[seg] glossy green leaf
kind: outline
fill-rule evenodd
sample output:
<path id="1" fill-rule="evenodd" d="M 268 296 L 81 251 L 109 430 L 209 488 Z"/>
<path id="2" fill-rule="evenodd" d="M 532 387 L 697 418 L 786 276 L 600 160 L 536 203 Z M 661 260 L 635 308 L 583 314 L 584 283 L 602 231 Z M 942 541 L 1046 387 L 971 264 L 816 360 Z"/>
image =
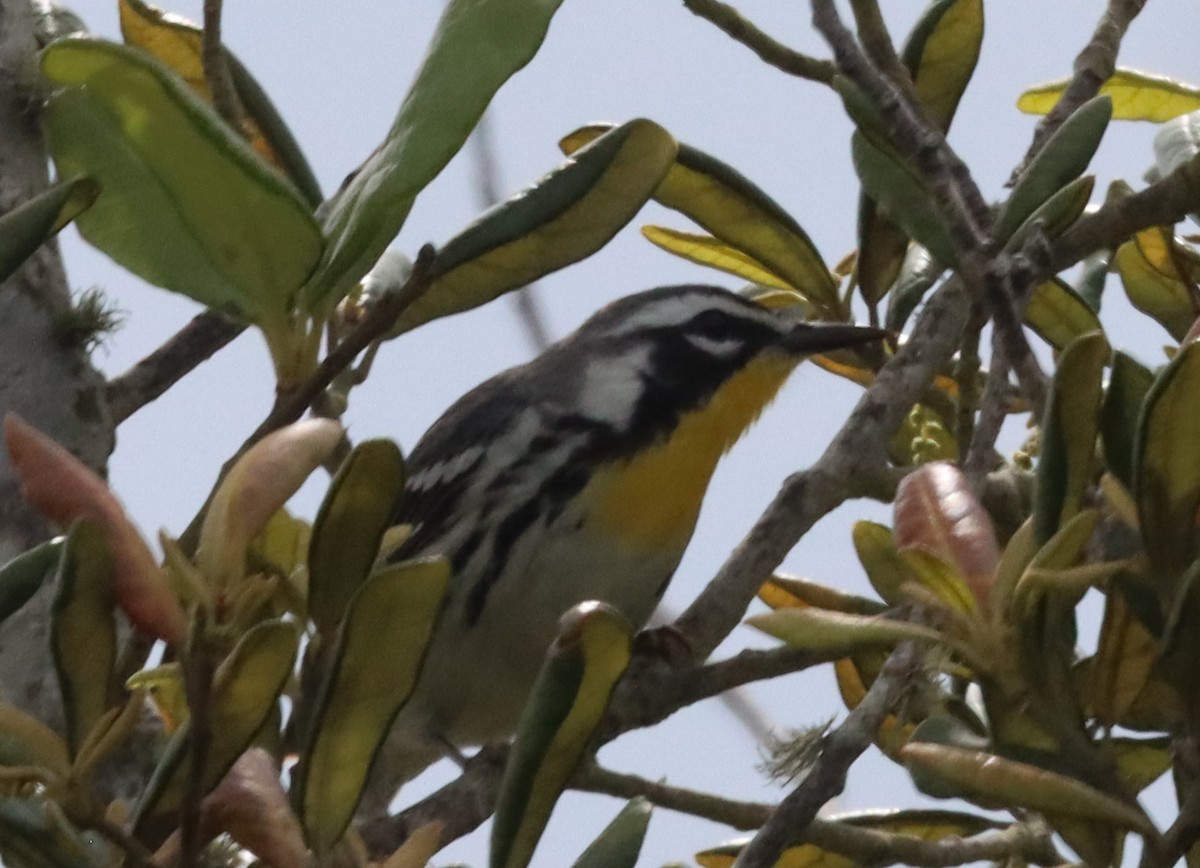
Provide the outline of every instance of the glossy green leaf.
<path id="1" fill-rule="evenodd" d="M 708 235 L 689 233 L 658 226 L 643 226 L 641 232 L 649 241 L 662 249 L 695 263 L 717 269 L 750 281 L 755 284 L 785 290 L 791 290 L 788 283 L 748 255 Z"/>
<path id="2" fill-rule="evenodd" d="M 311 847 L 324 854 L 340 839 L 356 809 L 371 763 L 392 722 L 414 688 L 430 635 L 437 620 L 450 577 L 449 563 L 443 558 L 402 562 L 382 569 L 367 579 L 350 601 L 331 661 L 321 687 L 301 761 L 293 775 L 292 795 Z"/>
<path id="3" fill-rule="evenodd" d="M 1102 333 L 1093 332 L 1076 339 L 1062 352 L 1047 401 L 1046 413 L 1042 423 L 1042 448 L 1037 470 L 1038 483 L 1034 511 L 1034 531 L 1036 540 L 1040 545 L 1049 540 L 1059 528 L 1079 512 L 1094 470 L 1096 442 L 1102 394 L 1102 375 L 1112 351 Z"/>
<path id="4" fill-rule="evenodd" d="M 186 295 L 203 304 L 239 314 L 260 324 L 275 322 L 290 310 L 297 289 L 311 272 L 321 252 L 320 231 L 296 190 L 267 165 L 174 75 L 139 51 L 99 40 L 70 38 L 54 43 L 42 52 L 42 70 L 52 82 L 65 86 L 50 99 L 44 117 L 50 148 L 61 175 L 89 174 L 103 186 L 103 195 L 77 221 L 83 237 L 127 268 L 152 283 Z"/>
<path id="5" fill-rule="evenodd" d="M 1101 440 L 1106 468 L 1129 490 L 1133 489 L 1134 452 L 1137 428 L 1144 401 L 1154 381 L 1154 373 L 1127 354 L 1119 351 L 1114 354 L 1114 362 L 1101 413 Z"/>
<path id="6" fill-rule="evenodd" d="M 29 714 L 13 706 L 0 704 L 0 766 L 34 766 L 44 769 L 57 778 L 64 780 L 69 776 L 71 763 L 68 747 L 63 739 L 46 725 Z"/>
<path id="7" fill-rule="evenodd" d="M 1087 333 L 1102 331 L 1102 325 L 1095 311 L 1068 285 L 1058 277 L 1035 285 L 1025 315 L 1025 321 L 1035 332 L 1055 349 L 1060 351 L 1076 339 Z"/>
<path id="8" fill-rule="evenodd" d="M 983 0 L 934 0 L 925 10 L 907 39 L 901 53 L 902 59 L 912 75 L 915 91 L 926 113 L 942 131 L 947 130 L 978 59 L 983 33 Z M 878 212 L 874 201 L 866 195 L 860 198 L 858 218 L 859 257 L 857 274 L 864 295 L 870 302 L 877 302 L 898 277 L 908 244 L 908 236 L 892 221 Z"/>
<path id="9" fill-rule="evenodd" d="M 308 556 L 308 615 L 322 632 L 329 633 L 340 623 L 350 600 L 367 577 L 378 556 L 380 542 L 391 521 L 405 483 L 405 467 L 399 448 L 390 440 L 379 439 L 361 442 L 345 460 L 331 484 L 314 521 Z"/>
<path id="10" fill-rule="evenodd" d="M 167 12 L 141 0 L 119 0 L 118 5 L 122 34 L 126 42 L 141 49 L 172 69 L 207 103 L 211 104 L 211 92 L 204 74 L 202 59 L 202 29 L 179 15 Z M 231 52 L 226 48 L 224 52 L 234 89 L 245 110 L 245 134 L 252 147 L 265 159 L 279 167 L 293 183 L 311 208 L 315 208 L 323 198 L 314 174 L 292 133 L 263 89 L 246 68 Z"/>
<path id="11" fill-rule="evenodd" d="M 52 574 L 59 560 L 65 538 L 59 537 L 36 546 L 16 556 L 0 567 L 0 623 L 21 608 L 43 584 L 48 576 Z"/>
<path id="12" fill-rule="evenodd" d="M 569 610 L 561 620 L 559 634 L 547 654 L 521 718 L 501 785 L 492 832 L 489 865 L 493 868 L 523 868 L 529 861 L 560 794 L 575 771 L 606 708 L 612 689 L 630 661 L 633 628 L 619 612 L 604 603 L 585 602 Z"/>
<path id="13" fill-rule="evenodd" d="M 210 792 L 252 742 L 277 707 L 279 695 L 292 673 L 301 633 L 294 623 L 276 620 L 259 623 L 244 634 L 216 671 L 211 692 L 209 713 L 212 736 L 201 782 L 202 792 Z M 135 829 L 151 816 L 177 808 L 191 773 L 191 720 L 179 727 L 165 751 L 137 807 Z"/>
<path id="14" fill-rule="evenodd" d="M 950 837 L 964 838 L 987 831 L 1005 828 L 1005 823 L 965 812 L 924 809 L 882 809 L 822 816 L 825 820 L 858 828 L 932 841 Z M 786 848 L 773 868 L 856 868 L 860 863 L 851 858 L 821 848 L 814 844 L 802 844 Z M 704 868 L 730 868 L 749 839 L 740 839 L 696 854 L 696 861 Z"/>
<path id="15" fill-rule="evenodd" d="M 1018 252 L 1035 229 L 1042 232 L 1047 238 L 1053 239 L 1070 227 L 1085 210 L 1094 188 L 1095 177 L 1090 174 L 1072 180 L 1053 194 L 1032 213 L 1010 236 L 1004 246 L 1007 251 Z"/>
<path id="16" fill-rule="evenodd" d="M 910 622 L 810 608 L 805 609 L 794 608 L 778 610 L 748 618 L 745 623 L 786 642 L 789 646 L 803 650 L 818 651 L 844 650 L 848 653 L 872 648 L 887 647 L 906 640 L 942 641 L 941 635 L 936 631 Z"/>
<path id="17" fill-rule="evenodd" d="M 499 87 L 534 57 L 562 0 L 452 0 L 446 5 L 421 67 L 386 138 L 330 202 L 323 224 L 330 243 L 325 257 L 306 291 L 310 307 L 342 297 L 374 264 L 402 227 L 414 200 L 460 149 Z"/>
<path id="18" fill-rule="evenodd" d="M 847 593 L 813 582 L 775 574 L 760 587 L 757 597 L 772 609 L 816 607 L 815 608 L 861 615 L 878 615 L 886 611 L 887 606 L 879 601 Z"/>
<path id="19" fill-rule="evenodd" d="M 1103 295 L 1114 252 L 1110 249 L 1102 249 L 1092 253 L 1082 260 L 1075 286 L 1076 293 L 1095 311 L 1100 312 L 1103 300 Z"/>
<path id="20" fill-rule="evenodd" d="M 1114 257 L 1115 266 L 1130 301 L 1137 309 L 1148 315 L 1164 327 L 1176 341 L 1182 340 L 1196 318 L 1200 304 L 1192 290 L 1195 274 L 1182 275 L 1178 266 L 1176 243 L 1163 228 L 1154 227 L 1138 233 L 1133 239 L 1122 244 L 1117 250 Z"/>
<path id="21" fill-rule="evenodd" d="M 714 236 L 762 265 L 821 309 L 833 313 L 841 310 L 836 281 L 808 236 L 790 214 L 751 181 L 731 166 L 689 145 L 680 144 L 675 162 L 654 195 L 656 202 L 686 215 Z M 571 153 L 602 133 L 608 127 L 594 124 L 575 131 L 559 142 L 564 152 Z"/>
<path id="22" fill-rule="evenodd" d="M 1135 445 L 1134 488 L 1146 550 L 1157 570 L 1159 581 L 1169 587 L 1180 577 L 1196 553 L 1196 517 L 1200 502 L 1200 415 L 1196 411 L 1195 395 L 1200 394 L 1200 342 L 1183 346 L 1168 366 L 1159 373 L 1144 402 Z"/>
<path id="23" fill-rule="evenodd" d="M 60 807 L 54 800 L 42 793 L 31 793 L 22 797 L 6 795 L 0 797 L 0 855 L 7 864 L 24 868 L 107 868 L 122 861 L 115 850 L 103 837 L 91 832 L 81 831 L 68 820 Z"/>
<path id="24" fill-rule="evenodd" d="M 1109 96 L 1113 103 L 1113 119 L 1140 120 L 1161 123 L 1200 108 L 1200 88 L 1167 77 L 1125 68 L 1118 68 L 1101 87 L 1099 93 Z M 1063 79 L 1034 87 L 1024 92 L 1018 100 L 1017 106 L 1021 111 L 1032 114 L 1048 114 L 1072 80 Z"/>
<path id="25" fill-rule="evenodd" d="M 901 758 L 911 771 L 917 770 L 938 777 L 964 797 L 976 802 L 1019 809 L 1023 808 L 1078 819 L 1113 823 L 1120 827 L 1145 834 L 1155 834 L 1154 830 L 1145 815 L 1123 802 L 1077 780 L 1030 765 L 984 752 L 927 743 L 910 743 L 900 750 Z"/>
<path id="26" fill-rule="evenodd" d="M 876 201 L 881 209 L 912 238 L 926 247 L 940 263 L 949 265 L 957 261 L 957 249 L 949 229 L 930 191 L 911 165 L 888 146 L 880 147 L 860 131 L 852 137 L 852 155 L 855 167 L 866 194 Z"/>
<path id="27" fill-rule="evenodd" d="M 993 237 L 1000 242 L 1006 242 L 1024 221 L 1052 196 L 1085 172 L 1100 143 L 1112 114 L 1112 102 L 1108 96 L 1098 96 L 1084 104 L 1068 117 L 1047 141 L 1019 178 L 1008 200 L 1001 209 L 993 229 Z"/>
<path id="28" fill-rule="evenodd" d="M 905 599 L 901 591 L 902 586 L 907 582 L 916 581 L 916 576 L 897 551 L 891 529 L 883 525 L 863 520 L 855 523 L 852 534 L 855 550 L 872 586 L 882 599 L 892 605 L 900 605 Z"/>
<path id="29" fill-rule="evenodd" d="M 594 253 L 614 236 L 648 200 L 672 164 L 677 147 L 673 138 L 654 122 L 637 119 L 614 129 L 530 187 L 491 209 L 439 249 L 430 269 L 430 285 L 402 314 L 390 334 L 394 336 L 436 318 L 471 309 Z"/>
<path id="30" fill-rule="evenodd" d="M 614 819 L 588 847 L 571 868 L 635 868 L 649 822 L 653 805 L 645 796 L 637 796 L 629 801 Z"/>
<path id="31" fill-rule="evenodd" d="M 90 177 L 57 183 L 0 216 L 0 281 L 7 279 L 49 238 L 93 204 L 100 192 L 100 185 Z"/>
<path id="32" fill-rule="evenodd" d="M 74 755 L 95 723 L 113 704 L 113 673 L 117 651 L 117 627 L 115 618 L 114 565 L 104 531 L 92 522 L 81 520 L 73 525 L 64 547 L 56 579 L 57 589 L 51 612 L 50 639 L 64 710 L 68 743 Z"/>
<path id="33" fill-rule="evenodd" d="M 945 269 L 944 269 L 923 245 L 915 244 L 910 246 L 904 259 L 892 290 L 888 297 L 889 301 L 885 322 L 887 328 L 897 332 L 902 331 L 912 313 Z"/>

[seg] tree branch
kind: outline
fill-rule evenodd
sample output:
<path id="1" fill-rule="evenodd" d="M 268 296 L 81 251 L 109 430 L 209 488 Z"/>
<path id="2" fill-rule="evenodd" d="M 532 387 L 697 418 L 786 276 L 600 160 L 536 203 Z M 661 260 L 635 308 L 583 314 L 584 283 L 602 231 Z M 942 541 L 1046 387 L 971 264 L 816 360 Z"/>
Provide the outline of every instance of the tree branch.
<path id="1" fill-rule="evenodd" d="M 125 372 L 109 382 L 106 393 L 115 424 L 121 423 L 147 404 L 158 398 L 177 382 L 243 332 L 247 327 L 214 310 L 210 310 L 198 315 L 162 345 Z"/>
<path id="2" fill-rule="evenodd" d="M 694 14 L 709 21 L 733 39 L 749 48 L 765 63 L 793 76 L 826 84 L 830 84 L 837 69 L 832 63 L 805 55 L 782 44 L 758 28 L 733 7 L 718 0 L 683 0 L 685 7 Z"/>
<path id="3" fill-rule="evenodd" d="M 1010 187 L 1020 177 L 1051 136 L 1076 109 L 1099 92 L 1100 87 L 1113 75 L 1121 43 L 1131 23 L 1145 6 L 1146 0 L 1109 0 L 1106 10 L 1101 17 L 1091 38 L 1075 59 L 1073 78 L 1056 104 L 1037 126 L 1030 146 L 1009 180 Z"/>
<path id="4" fill-rule="evenodd" d="M 784 849 L 796 843 L 811 825 L 821 807 L 843 791 L 848 769 L 873 742 L 881 724 L 913 680 L 913 670 L 921 665 L 925 653 L 912 642 L 901 644 L 891 655 L 860 704 L 850 712 L 845 721 L 826 737 L 819 757 L 800 785 L 788 795 L 737 858 L 733 868 L 770 868 L 776 864 Z"/>

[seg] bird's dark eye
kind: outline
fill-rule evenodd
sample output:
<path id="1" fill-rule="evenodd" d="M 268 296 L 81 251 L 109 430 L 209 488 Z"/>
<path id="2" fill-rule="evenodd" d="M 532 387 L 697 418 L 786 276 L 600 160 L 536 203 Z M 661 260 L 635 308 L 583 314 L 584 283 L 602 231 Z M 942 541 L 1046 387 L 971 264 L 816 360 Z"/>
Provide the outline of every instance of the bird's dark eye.
<path id="1" fill-rule="evenodd" d="M 714 339 L 727 339 L 733 335 L 735 325 L 732 317 L 722 311 L 714 309 L 709 309 L 697 314 L 691 321 L 688 327 L 688 331 L 695 334 Z"/>

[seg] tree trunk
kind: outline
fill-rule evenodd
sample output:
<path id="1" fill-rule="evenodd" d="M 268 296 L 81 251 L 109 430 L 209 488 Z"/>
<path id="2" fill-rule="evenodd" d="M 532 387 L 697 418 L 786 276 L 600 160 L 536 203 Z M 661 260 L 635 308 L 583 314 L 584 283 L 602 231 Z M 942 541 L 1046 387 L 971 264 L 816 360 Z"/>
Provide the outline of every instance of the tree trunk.
<path id="1" fill-rule="evenodd" d="M 114 430 L 105 400 L 103 378 L 90 364 L 85 349 L 65 342 L 56 326 L 71 309 L 71 296 L 56 242 L 45 243 L 20 271 L 0 285 L 0 414 L 15 412 L 65 446 L 96 471 L 103 473 L 114 442 Z M 47 156 L 38 125 L 39 89 L 33 12 L 29 0 L 0 0 L 0 214 L 48 186 Z M 44 588 L 28 605 L 0 626 L 0 701 L 18 706 L 57 727 L 62 717 L 47 638 L 51 588 Z M 24 504 L 5 451 L 0 449 L 0 563 L 50 535 L 53 530 Z"/>

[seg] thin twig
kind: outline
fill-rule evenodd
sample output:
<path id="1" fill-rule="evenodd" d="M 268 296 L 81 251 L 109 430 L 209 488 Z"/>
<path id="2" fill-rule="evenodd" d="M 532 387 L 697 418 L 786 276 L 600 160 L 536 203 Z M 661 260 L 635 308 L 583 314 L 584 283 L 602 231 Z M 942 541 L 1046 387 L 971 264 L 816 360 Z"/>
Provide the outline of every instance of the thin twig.
<path id="1" fill-rule="evenodd" d="M 764 825 L 775 807 L 765 803 L 742 802 L 646 779 L 642 777 L 613 771 L 593 763 L 579 772 L 573 781 L 573 787 L 584 791 L 606 794 L 628 799 L 643 795 L 657 806 L 724 824 L 740 830 L 756 829 Z"/>
<path id="2" fill-rule="evenodd" d="M 213 105 L 217 112 L 231 128 L 244 135 L 246 113 L 232 79 L 222 43 L 221 22 L 223 0 L 203 0 L 203 25 L 201 52 L 201 60 L 206 82 L 212 95 Z"/>
<path id="3" fill-rule="evenodd" d="M 1098 93 L 1100 88 L 1113 74 L 1121 43 L 1131 23 L 1145 6 L 1146 0 L 1110 0 L 1090 39 L 1074 61 L 1074 73 L 1071 81 L 1053 108 L 1040 122 L 1035 130 L 1031 144 L 1021 162 L 1014 171 L 1009 181 L 1010 187 L 1020 177 L 1051 136 L 1075 110 Z"/>
<path id="4" fill-rule="evenodd" d="M 110 381 L 106 391 L 108 404 L 115 424 L 119 424 L 146 405 L 159 397 L 187 374 L 243 332 L 246 326 L 210 309 L 197 316 L 159 347 L 125 372 Z"/>
<path id="5" fill-rule="evenodd" d="M 924 652 L 913 643 L 902 643 L 891 655 L 860 704 L 850 712 L 845 721 L 825 737 L 820 756 L 799 786 L 783 800 L 760 830 L 738 856 L 733 868 L 770 868 L 776 864 L 784 850 L 798 840 L 810 826 L 823 805 L 843 791 L 848 769 L 873 742 L 881 724 L 911 684 L 914 670 L 924 658 Z"/>
<path id="6" fill-rule="evenodd" d="M 1008 395 L 1010 391 L 1007 360 L 994 356 L 988 373 L 983 395 L 979 405 L 979 416 L 969 441 L 962 467 L 976 489 L 994 465 L 995 445 L 1008 412 Z"/>
<path id="7" fill-rule="evenodd" d="M 811 57 L 796 51 L 782 44 L 758 28 L 733 7 L 718 0 L 683 0 L 685 7 L 694 14 L 709 21 L 733 39 L 749 48 L 764 62 L 786 73 L 808 80 L 829 84 L 836 72 L 836 67 L 831 62 Z"/>
<path id="8" fill-rule="evenodd" d="M 898 56 L 876 0 L 851 0 L 851 7 L 861 42 L 865 51 L 877 66 L 906 97 L 913 104 L 918 104 L 909 71 Z"/>
<path id="9" fill-rule="evenodd" d="M 497 163 L 490 112 L 485 112 L 473 131 L 469 140 L 475 160 L 475 177 L 479 201 L 483 208 L 490 208 L 500 201 L 499 167 Z M 538 300 L 536 284 L 531 283 L 510 294 L 532 350 L 537 354 L 548 348 L 552 341 Z"/>

